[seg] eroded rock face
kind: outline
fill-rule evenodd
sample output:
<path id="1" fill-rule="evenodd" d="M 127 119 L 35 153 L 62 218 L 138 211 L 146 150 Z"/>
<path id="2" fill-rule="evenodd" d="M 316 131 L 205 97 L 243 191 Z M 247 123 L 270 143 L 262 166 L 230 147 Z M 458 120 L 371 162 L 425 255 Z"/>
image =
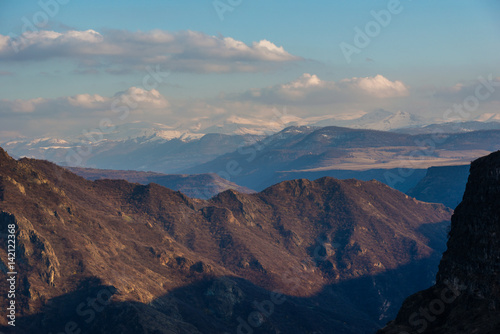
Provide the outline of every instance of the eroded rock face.
<path id="1" fill-rule="evenodd" d="M 88 181 L 48 162 L 28 159 L 14 160 L 0 150 L 0 244 L 6 245 L 6 225 L 16 224 L 18 287 L 18 331 L 23 333 L 64 332 L 65 325 L 72 322 L 84 333 L 239 333 L 330 333 L 362 333 L 376 330 L 395 312 L 405 296 L 431 284 L 445 244 L 447 222 L 452 213 L 442 205 L 419 202 L 378 182 L 323 178 L 315 181 L 299 180 L 282 182 L 257 194 L 244 194 L 229 190 L 207 201 L 194 199 L 156 184 L 143 185 L 117 180 Z M 4 247 L 0 247 L 1 268 L 0 289 L 6 291 L 5 269 L 7 256 Z M 6 305 L 6 297 L 0 294 L 0 305 Z M 0 325 L 5 325 L 5 318 L 0 318 Z"/>
<path id="2" fill-rule="evenodd" d="M 470 170 L 470 174 L 463 200 L 455 210 L 449 235 L 448 247 L 440 263 L 436 283 L 432 288 L 418 293 L 408 298 L 403 305 L 395 321 L 379 333 L 479 333 L 500 333 L 500 151 L 472 162 Z"/>

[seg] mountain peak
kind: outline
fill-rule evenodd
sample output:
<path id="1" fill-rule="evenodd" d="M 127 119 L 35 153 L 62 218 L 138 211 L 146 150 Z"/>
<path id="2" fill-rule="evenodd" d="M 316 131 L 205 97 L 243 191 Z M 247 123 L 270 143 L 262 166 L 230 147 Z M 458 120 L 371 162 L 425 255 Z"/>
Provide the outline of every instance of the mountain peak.
<path id="1" fill-rule="evenodd" d="M 9 157 L 6 151 L 1 147 L 0 148 L 0 158 L 4 158 L 4 159 Z"/>
<path id="2" fill-rule="evenodd" d="M 11 157 L 10 157 L 8 153 L 1 147 L 0 148 L 0 165 L 4 164 L 5 162 L 15 160 Z"/>
<path id="3" fill-rule="evenodd" d="M 311 126 L 307 126 L 303 125 L 305 126 L 290 126 L 277 133 L 288 134 L 308 133 L 309 133 L 315 130 L 319 129 L 319 127 Z"/>

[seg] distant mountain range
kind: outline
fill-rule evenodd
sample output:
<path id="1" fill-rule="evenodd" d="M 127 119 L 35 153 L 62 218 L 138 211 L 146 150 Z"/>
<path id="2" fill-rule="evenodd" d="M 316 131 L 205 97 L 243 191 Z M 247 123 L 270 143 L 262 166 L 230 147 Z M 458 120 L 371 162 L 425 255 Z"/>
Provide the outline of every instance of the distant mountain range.
<path id="1" fill-rule="evenodd" d="M 261 190 L 285 178 L 309 177 L 313 179 L 323 176 L 332 176 L 347 175 L 351 177 L 363 179 L 369 175 L 393 187 L 406 191 L 415 186 L 427 168 L 432 166 L 463 165 L 480 156 L 487 154 L 500 148 L 500 130 L 489 130 L 450 134 L 431 134 L 411 135 L 391 132 L 333 127 L 290 127 L 259 142 L 225 154 L 209 162 L 187 169 L 186 173 L 217 173 L 224 176 L 232 182 L 257 190 Z"/>
<path id="2" fill-rule="evenodd" d="M 146 185 L 150 183 L 155 183 L 173 190 L 180 191 L 191 198 L 208 199 L 220 193 L 230 189 L 247 194 L 254 193 L 254 190 L 240 186 L 225 179 L 216 174 L 165 174 L 150 172 L 95 169 L 90 168 L 66 167 L 70 171 L 91 181 L 104 179 L 125 180 Z M 416 169 L 411 177 L 406 178 L 404 182 L 394 185 L 398 190 L 403 191 L 408 195 L 425 202 L 442 204 L 453 209 L 459 204 L 462 198 L 469 173 L 469 165 L 460 165 L 456 166 L 449 166 L 431 167 L 427 169 Z M 375 169 L 365 171 L 331 170 L 324 176 L 325 172 L 301 172 L 280 173 L 280 181 L 291 180 L 302 178 L 313 180 L 326 176 L 342 179 L 356 179 L 365 181 L 374 180 L 384 180 L 384 176 L 387 172 L 398 173 L 397 169 L 386 170 L 382 169 Z"/>
<path id="3" fill-rule="evenodd" d="M 203 199 L 208 199 L 224 191 L 231 189 L 243 193 L 253 193 L 256 191 L 243 187 L 239 186 L 215 174 L 184 175 L 180 174 L 165 174 L 150 172 L 112 170 L 71 167 L 67 167 L 67 169 L 80 176 L 92 181 L 105 179 L 126 180 L 132 183 L 137 183 L 146 185 L 151 183 L 155 183 L 176 191 L 180 191 L 189 197 Z"/>
<path id="4" fill-rule="evenodd" d="M 428 169 L 425 177 L 420 180 L 416 186 L 406 192 L 406 194 L 422 201 L 434 203 L 441 203 L 454 210 L 462 200 L 469 174 L 469 165 L 460 165 L 458 166 L 452 166 L 432 167 Z"/>
<path id="5" fill-rule="evenodd" d="M 308 118 L 304 119 L 281 112 L 281 116 L 266 120 L 232 116 L 214 125 L 183 128 L 179 125 L 173 126 L 148 122 L 136 122 L 119 125 L 111 129 L 96 130 L 83 134 L 60 137 L 48 136 L 40 138 L 18 138 L 1 141 L 0 143 L 12 156 L 44 159 L 68 166 L 113 169 L 129 169 L 167 173 L 181 173 L 186 169 L 206 162 L 220 155 L 234 151 L 239 147 L 269 137 L 288 127 L 320 127 L 331 126 L 388 131 L 407 134 L 425 134 L 458 133 L 485 130 L 500 130 L 500 114 L 483 114 L 473 121 L 450 123 L 436 123 L 432 120 L 404 112 L 393 113 L 383 110 L 376 110 L 368 113 L 362 112 L 346 115 L 334 115 Z"/>
<path id="6" fill-rule="evenodd" d="M 328 126 L 290 126 L 278 132 L 265 135 L 267 131 L 279 129 L 278 124 L 232 116 L 221 128 L 211 130 L 222 133 L 203 134 L 188 131 L 184 132 L 162 124 L 139 122 L 122 125 L 106 134 L 97 133 L 66 139 L 47 138 L 11 140 L 3 145 L 15 157 L 30 157 L 52 161 L 61 165 L 102 169 L 131 170 L 169 174 L 215 174 L 240 186 L 258 191 L 284 180 L 303 178 L 314 180 L 323 176 L 330 176 L 338 178 L 376 179 L 404 192 L 416 186 L 429 167 L 436 166 L 462 165 L 500 148 L 500 122 L 471 122 L 418 125 L 420 118 L 401 112 L 392 114 L 381 109 L 370 113 L 361 113 L 354 115 L 343 115 L 306 121 L 289 116 L 285 124 L 300 123 L 326 124 L 330 122 L 359 127 L 368 127 L 393 130 L 385 131 Z M 483 115 L 486 120 L 495 120 L 496 115 Z M 407 120 L 407 127 L 400 129 Z M 253 134 L 234 134 L 236 132 Z"/>
<path id="7" fill-rule="evenodd" d="M 31 140 L 15 140 L 5 143 L 5 149 L 14 156 L 36 158 L 52 161 L 64 166 L 127 170 L 154 171 L 166 173 L 177 173 L 185 169 L 213 159 L 222 154 L 236 150 L 238 147 L 262 138 L 254 135 L 236 135 L 214 134 L 201 135 L 181 134 L 177 137 L 170 133 L 166 134 L 164 130 L 147 129 L 143 131 L 134 128 L 132 132 L 123 131 L 118 134 L 112 133 L 101 138 L 97 133 L 93 135 L 96 140 L 92 141 L 87 138 L 72 139 L 72 141 L 50 138 L 46 138 Z"/>
<path id="8" fill-rule="evenodd" d="M 445 249 L 446 232 L 451 211 L 440 204 L 429 204 L 418 201 L 377 181 L 338 180 L 331 178 L 285 181 L 256 194 L 242 194 L 230 189 L 207 201 L 194 199 L 156 184 L 142 185 L 119 180 L 89 181 L 47 161 L 28 159 L 14 160 L 0 148 L 0 242 L 6 246 L 10 224 L 15 226 L 17 286 L 16 297 L 17 316 L 16 331 L 20 333 L 58 333 L 68 328 L 89 333 L 215 334 L 240 332 L 301 334 L 306 333 L 371 333 L 395 316 L 404 297 L 431 285 L 441 253 Z M 7 291 L 7 254 L 4 248 L 1 253 L 0 290 Z M 0 317 L 0 331 L 7 331 L 7 317 Z M 0 304 L 7 305 L 7 294 L 0 294 Z"/>
<path id="9" fill-rule="evenodd" d="M 447 133 L 460 133 L 476 131 L 487 130 L 500 130 L 500 121 L 485 122 L 475 121 L 470 121 L 468 122 L 450 122 L 438 124 L 433 124 L 420 127 L 412 127 L 402 128 L 391 130 L 394 132 L 400 133 L 415 134 L 429 134 L 436 133 L 434 134 Z"/>

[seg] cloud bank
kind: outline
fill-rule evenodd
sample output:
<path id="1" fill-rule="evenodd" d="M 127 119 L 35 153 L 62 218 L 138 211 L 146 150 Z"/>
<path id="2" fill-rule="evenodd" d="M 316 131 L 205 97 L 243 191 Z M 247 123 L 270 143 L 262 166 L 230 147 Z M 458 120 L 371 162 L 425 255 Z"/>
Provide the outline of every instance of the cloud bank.
<path id="1" fill-rule="evenodd" d="M 11 99 L 0 99 L 1 136 L 10 137 L 21 134 L 28 136 L 50 129 L 55 134 L 80 132 L 81 128 L 93 128 L 99 126 L 103 119 L 109 119 L 114 124 L 142 121 L 162 123 L 180 130 L 187 129 L 194 131 L 218 131 L 219 126 L 250 129 L 257 125 L 268 124 L 275 116 L 275 109 L 288 111 L 287 123 L 307 124 L 331 119 L 342 120 L 359 117 L 374 110 L 403 111 L 423 116 L 434 117 L 441 120 L 445 111 L 457 104 L 467 105 L 467 98 L 475 95 L 477 90 L 482 94 L 490 93 L 487 99 L 481 100 L 470 115 L 462 120 L 471 119 L 478 117 L 496 117 L 499 111 L 498 96 L 500 89 L 500 81 L 492 77 L 488 84 L 473 83 L 437 88 L 423 94 L 411 89 L 402 81 L 389 79 L 380 74 L 370 77 L 360 77 L 346 78 L 336 81 L 322 80 L 318 75 L 306 73 L 294 80 L 268 87 L 256 88 L 237 94 L 223 94 L 217 98 L 179 99 L 164 96 L 159 90 L 153 89 L 149 90 L 134 86 L 110 96 L 104 96 L 97 94 L 80 94 L 55 98 Z"/>
<path id="2" fill-rule="evenodd" d="M 286 62 L 298 61 L 302 59 L 287 52 L 282 46 L 278 46 L 267 40 L 256 41 L 249 45 L 230 37 L 217 37 L 194 31 L 186 31 L 172 32 L 157 30 L 146 32 L 133 32 L 121 30 L 112 30 L 101 33 L 94 30 L 57 32 L 44 30 L 35 32 L 28 31 L 19 36 L 15 37 L 0 35 L 0 60 L 13 62 L 28 61 L 39 61 L 57 58 L 64 58 L 78 61 L 80 66 L 87 67 L 112 66 L 123 65 L 139 67 L 154 64 L 163 64 L 173 71 L 207 73 L 248 72 L 265 71 Z"/>
<path id="3" fill-rule="evenodd" d="M 169 101 L 155 89 L 149 91 L 142 88 L 132 87 L 125 91 L 119 92 L 112 97 L 106 97 L 96 94 L 78 94 L 74 96 L 50 99 L 46 98 L 22 99 L 11 100 L 7 99 L 0 99 L 0 115 L 9 116 L 13 116 L 17 114 L 31 114 L 32 117 L 52 117 L 63 114 L 69 117 L 72 115 L 87 116 L 92 113 L 102 114 L 106 112 L 118 112 L 120 107 L 127 106 L 129 110 L 146 111 L 158 110 L 167 111 L 170 105 Z"/>
<path id="4" fill-rule="evenodd" d="M 351 78 L 343 79 L 338 82 L 321 80 L 317 75 L 306 73 L 297 79 L 288 83 L 276 85 L 262 89 L 253 89 L 233 98 L 250 100 L 270 104 L 322 104 L 345 103 L 351 101 L 358 101 L 384 99 L 409 96 L 409 88 L 401 81 L 392 81 L 381 75 L 377 75 L 373 77 Z"/>

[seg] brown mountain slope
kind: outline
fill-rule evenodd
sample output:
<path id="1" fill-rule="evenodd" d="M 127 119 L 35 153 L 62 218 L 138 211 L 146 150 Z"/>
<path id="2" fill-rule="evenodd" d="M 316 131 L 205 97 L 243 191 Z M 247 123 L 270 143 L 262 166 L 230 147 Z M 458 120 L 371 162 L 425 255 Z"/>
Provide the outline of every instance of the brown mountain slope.
<path id="1" fill-rule="evenodd" d="M 180 191 L 184 194 L 190 197 L 202 199 L 208 199 L 228 189 L 232 189 L 242 193 L 255 193 L 255 191 L 245 187 L 240 186 L 221 177 L 214 173 L 202 174 L 164 174 L 152 172 L 133 171 L 98 169 L 74 167 L 65 167 L 72 172 L 89 180 L 112 179 L 117 179 L 126 180 L 130 182 L 144 184 L 155 183 L 174 190 Z"/>
<path id="2" fill-rule="evenodd" d="M 500 151 L 474 161 L 471 165 L 470 174 L 463 200 L 456 209 L 453 216 L 447 251 L 443 255 L 439 268 L 436 285 L 407 298 L 396 319 L 379 333 L 467 333 L 488 334 L 500 333 L 500 241 L 499 237 L 500 233 Z"/>
<path id="3" fill-rule="evenodd" d="M 13 160 L 0 148 L 0 213 L 2 274 L 0 288 L 7 292 L 7 226 L 16 224 L 17 329 L 25 333 L 62 331 L 68 323 L 91 333 L 248 333 L 255 330 L 264 333 L 329 333 L 332 329 L 342 333 L 362 333 L 372 331 L 395 312 L 404 296 L 430 285 L 444 243 L 446 222 L 451 212 L 443 206 L 419 202 L 378 182 L 342 181 L 326 177 L 315 181 L 300 180 L 283 182 L 256 194 L 243 194 L 228 190 L 208 201 L 192 199 L 156 184 L 142 185 L 116 180 L 88 181 L 49 162 L 27 159 Z M 6 305 L 8 297 L 2 294 L 0 304 Z"/>

